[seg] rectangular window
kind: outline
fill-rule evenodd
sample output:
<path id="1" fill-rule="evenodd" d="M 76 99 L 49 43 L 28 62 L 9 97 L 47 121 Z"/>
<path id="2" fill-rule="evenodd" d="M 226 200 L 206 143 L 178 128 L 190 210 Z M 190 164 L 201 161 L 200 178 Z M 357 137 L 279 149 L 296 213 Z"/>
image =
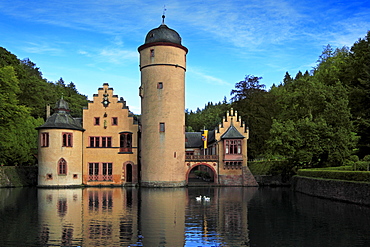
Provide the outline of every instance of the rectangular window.
<path id="1" fill-rule="evenodd" d="M 95 117 L 94 120 L 94 125 L 100 125 L 100 117 Z"/>
<path id="2" fill-rule="evenodd" d="M 132 152 L 132 133 L 121 133 L 120 136 L 120 152 Z"/>
<path id="3" fill-rule="evenodd" d="M 151 49 L 150 52 L 150 57 L 154 57 L 154 53 L 155 55 L 154 50 L 155 49 Z"/>
<path id="4" fill-rule="evenodd" d="M 89 181 L 111 181 L 113 180 L 112 171 L 113 167 L 113 163 L 89 163 Z"/>
<path id="5" fill-rule="evenodd" d="M 113 126 L 117 126 L 118 124 L 118 118 L 116 117 L 112 117 L 112 124 Z"/>
<path id="6" fill-rule="evenodd" d="M 41 147 L 48 147 L 49 145 L 49 133 L 47 132 L 43 132 L 42 134 L 41 132 L 40 139 L 40 143 Z"/>
<path id="7" fill-rule="evenodd" d="M 157 89 L 163 89 L 163 82 L 158 82 L 157 87 Z"/>
<path id="8" fill-rule="evenodd" d="M 112 175 L 112 163 L 102 163 L 103 167 L 102 174 L 105 175 Z"/>
<path id="9" fill-rule="evenodd" d="M 73 134 L 71 133 L 62 133 L 62 137 L 63 141 L 62 146 L 67 147 L 72 147 L 73 145 Z"/>
<path id="10" fill-rule="evenodd" d="M 112 142 L 111 137 L 101 137 L 102 141 L 102 147 L 112 147 L 112 143 L 110 142 Z"/>
<path id="11" fill-rule="evenodd" d="M 90 139 L 90 147 L 99 147 L 100 145 L 100 137 L 89 137 Z"/>
<path id="12" fill-rule="evenodd" d="M 160 123 L 159 126 L 159 131 L 161 132 L 165 132 L 165 123 Z"/>
<path id="13" fill-rule="evenodd" d="M 225 153 L 228 154 L 240 154 L 242 153 L 241 146 L 241 140 L 226 140 L 225 143 Z"/>

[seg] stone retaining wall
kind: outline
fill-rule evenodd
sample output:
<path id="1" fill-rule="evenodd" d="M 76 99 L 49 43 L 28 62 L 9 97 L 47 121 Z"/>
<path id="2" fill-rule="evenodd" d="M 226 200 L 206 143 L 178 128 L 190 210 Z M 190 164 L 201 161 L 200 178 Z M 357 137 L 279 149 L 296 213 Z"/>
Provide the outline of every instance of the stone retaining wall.
<path id="1" fill-rule="evenodd" d="M 293 190 L 299 192 L 310 195 L 325 198 L 343 201 L 364 205 L 370 206 L 370 183 L 359 182 L 355 182 L 339 180 L 333 180 L 325 179 L 313 178 L 298 176 L 294 176 L 292 180 L 292 186 Z"/>

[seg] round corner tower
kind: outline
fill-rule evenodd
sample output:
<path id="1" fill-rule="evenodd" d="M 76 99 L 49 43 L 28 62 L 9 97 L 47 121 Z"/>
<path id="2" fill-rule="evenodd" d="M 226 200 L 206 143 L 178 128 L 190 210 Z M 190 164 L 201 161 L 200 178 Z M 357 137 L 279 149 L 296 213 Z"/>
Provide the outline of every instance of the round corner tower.
<path id="1" fill-rule="evenodd" d="M 185 155 L 185 112 L 185 82 L 186 60 L 187 48 L 181 45 L 181 38 L 176 31 L 167 27 L 164 23 L 164 15 L 163 22 L 159 27 L 151 30 L 146 36 L 145 43 L 138 48 L 140 55 L 141 84 L 140 88 L 141 106 L 141 125 L 142 129 L 141 148 L 141 185 L 149 187 L 177 187 L 184 186 L 186 181 L 184 169 Z"/>
<path id="2" fill-rule="evenodd" d="M 38 151 L 38 186 L 80 186 L 82 183 L 82 138 L 84 130 L 79 121 L 71 116 L 68 103 L 62 98 L 55 103 L 55 111 L 52 116 L 49 117 L 44 124 L 36 128 L 39 134 Z"/>

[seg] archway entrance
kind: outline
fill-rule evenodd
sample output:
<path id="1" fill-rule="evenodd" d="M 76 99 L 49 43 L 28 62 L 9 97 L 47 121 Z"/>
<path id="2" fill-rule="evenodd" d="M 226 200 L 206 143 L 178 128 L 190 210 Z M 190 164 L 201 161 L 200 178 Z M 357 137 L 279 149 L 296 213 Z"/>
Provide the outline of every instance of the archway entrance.
<path id="1" fill-rule="evenodd" d="M 132 182 L 132 166 L 130 163 L 126 165 L 126 182 Z"/>
<path id="2" fill-rule="evenodd" d="M 212 170 L 209 166 L 202 164 L 200 164 L 193 167 L 188 174 L 188 184 L 197 183 L 214 183 L 215 181 L 215 175 L 216 175 L 213 169 Z"/>

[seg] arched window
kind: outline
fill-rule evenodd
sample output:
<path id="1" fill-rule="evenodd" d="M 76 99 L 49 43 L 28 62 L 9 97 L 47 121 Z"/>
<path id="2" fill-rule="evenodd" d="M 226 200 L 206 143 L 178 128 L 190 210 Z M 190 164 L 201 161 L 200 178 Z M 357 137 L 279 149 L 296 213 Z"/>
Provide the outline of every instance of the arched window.
<path id="1" fill-rule="evenodd" d="M 67 175 L 67 163 L 65 159 L 63 158 L 61 158 L 58 162 L 58 175 Z"/>
<path id="2" fill-rule="evenodd" d="M 120 152 L 126 152 L 124 153 L 131 152 L 132 152 L 132 133 L 130 132 L 123 132 L 121 133 L 120 134 Z"/>

